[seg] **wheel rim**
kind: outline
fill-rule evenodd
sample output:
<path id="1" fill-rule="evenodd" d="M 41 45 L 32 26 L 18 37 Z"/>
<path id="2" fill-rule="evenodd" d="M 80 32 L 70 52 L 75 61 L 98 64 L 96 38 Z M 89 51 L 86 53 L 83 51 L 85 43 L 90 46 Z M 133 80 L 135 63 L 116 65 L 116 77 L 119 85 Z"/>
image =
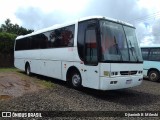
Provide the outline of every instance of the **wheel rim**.
<path id="1" fill-rule="evenodd" d="M 151 81 L 152 80 L 156 80 L 157 78 L 157 74 L 155 73 L 151 73 L 150 76 Z"/>
<path id="2" fill-rule="evenodd" d="M 79 85 L 81 80 L 80 81 L 80 76 L 78 74 L 74 74 L 72 77 L 72 82 L 74 86 L 78 86 Z"/>

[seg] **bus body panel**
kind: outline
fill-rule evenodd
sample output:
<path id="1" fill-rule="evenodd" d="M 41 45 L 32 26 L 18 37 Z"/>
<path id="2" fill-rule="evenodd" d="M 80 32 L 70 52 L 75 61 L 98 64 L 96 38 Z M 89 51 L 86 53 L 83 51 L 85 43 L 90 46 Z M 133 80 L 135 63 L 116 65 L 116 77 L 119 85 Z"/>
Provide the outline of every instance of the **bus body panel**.
<path id="1" fill-rule="evenodd" d="M 41 70 L 40 68 L 41 74 L 46 76 L 55 78 L 60 79 L 62 78 L 61 73 L 61 61 L 55 61 L 45 60 L 40 61 L 42 62 L 41 65 Z"/>
<path id="2" fill-rule="evenodd" d="M 100 77 L 103 77 L 104 76 L 104 74 L 107 74 L 110 73 L 111 63 L 100 63 Z M 106 76 L 106 75 L 105 75 Z"/>
<path id="3" fill-rule="evenodd" d="M 68 71 L 70 67 L 76 67 L 74 64 L 76 63 L 72 62 L 67 61 L 69 62 L 66 61 L 62 61 L 62 67 L 61 65 L 62 71 L 62 80 L 66 81 L 66 79 L 67 71 Z M 80 73 L 81 75 L 81 71 L 79 71 Z"/>
<path id="4" fill-rule="evenodd" d="M 144 61 L 143 65 L 143 69 L 144 73 L 143 72 L 144 76 L 147 76 L 148 70 L 151 69 L 156 69 L 160 71 L 160 62 L 156 61 Z"/>
<path id="5" fill-rule="evenodd" d="M 140 78 L 143 78 L 143 75 L 139 76 L 132 76 L 132 80 L 133 79 L 131 83 L 127 83 L 126 81 L 131 79 L 131 78 L 130 76 L 122 77 L 114 77 L 110 78 L 104 77 L 100 77 L 100 89 L 103 90 L 112 90 L 126 88 L 137 86 L 141 84 L 142 82 L 142 80 L 139 81 Z M 117 81 L 117 83 L 115 84 L 111 84 L 112 81 Z"/>
<path id="6" fill-rule="evenodd" d="M 92 66 L 84 65 L 84 71 L 83 69 L 84 75 L 84 77 L 83 77 L 85 81 L 83 82 L 83 86 L 90 88 L 99 89 L 99 73 L 100 75 L 99 70 L 99 64 L 96 66 Z"/>
<path id="7" fill-rule="evenodd" d="M 56 78 L 65 80 L 67 79 L 63 76 L 62 75 L 62 61 L 66 61 L 71 62 L 72 66 L 73 64 L 72 62 L 77 60 L 78 59 L 78 55 L 74 55 L 77 53 L 76 48 L 72 47 L 68 48 L 64 48 L 52 49 L 44 49 L 34 50 L 16 51 L 15 54 L 15 67 L 16 67 L 22 70 L 25 70 L 25 65 L 28 61 L 29 63 L 31 68 L 31 72 L 34 73 Z"/>
<path id="8" fill-rule="evenodd" d="M 149 77 L 149 72 L 152 68 L 153 71 L 153 69 L 157 71 L 158 71 L 160 77 L 160 44 L 154 44 L 156 45 L 145 46 L 141 46 L 142 55 L 144 60 L 143 65 L 143 73 L 144 77 Z"/>
<path id="9" fill-rule="evenodd" d="M 144 76 L 140 73 L 139 75 L 139 71 L 143 71 L 143 64 L 129 63 L 101 63 L 100 66 L 101 70 L 100 81 L 100 88 L 98 89 L 105 90 L 118 89 L 132 87 L 136 86 L 141 84 L 143 77 Z M 137 71 L 136 73 L 132 74 L 130 72 L 133 71 Z M 128 67 L 129 66 L 131 67 Z"/>
<path id="10" fill-rule="evenodd" d="M 111 71 L 114 71 L 112 72 L 117 71 L 142 71 L 143 69 L 143 65 L 141 62 L 140 64 L 134 63 L 111 63 Z M 128 66 L 129 66 L 129 67 L 128 68 Z"/>
<path id="11" fill-rule="evenodd" d="M 22 59 L 18 58 L 20 59 L 15 58 L 14 61 L 14 66 L 19 69 L 25 71 L 25 59 Z"/>

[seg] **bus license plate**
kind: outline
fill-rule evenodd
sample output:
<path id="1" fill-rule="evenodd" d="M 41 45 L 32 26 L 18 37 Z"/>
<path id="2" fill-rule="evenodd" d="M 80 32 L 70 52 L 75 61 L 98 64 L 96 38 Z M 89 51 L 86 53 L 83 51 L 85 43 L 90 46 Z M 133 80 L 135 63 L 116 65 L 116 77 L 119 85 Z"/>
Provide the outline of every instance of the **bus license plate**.
<path id="1" fill-rule="evenodd" d="M 126 84 L 131 84 L 132 83 L 132 79 L 128 80 L 126 80 Z"/>

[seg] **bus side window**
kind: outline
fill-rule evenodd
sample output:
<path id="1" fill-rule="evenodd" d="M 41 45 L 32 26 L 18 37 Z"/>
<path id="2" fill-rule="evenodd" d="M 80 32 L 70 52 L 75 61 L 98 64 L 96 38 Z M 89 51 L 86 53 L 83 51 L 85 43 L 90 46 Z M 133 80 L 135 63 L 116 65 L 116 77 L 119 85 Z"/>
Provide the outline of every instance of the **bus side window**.
<path id="1" fill-rule="evenodd" d="M 149 59 L 152 61 L 160 61 L 160 49 L 158 48 L 152 48 L 150 51 Z"/>
<path id="2" fill-rule="evenodd" d="M 85 34 L 85 60 L 86 64 L 95 64 L 96 65 L 98 60 L 97 55 L 97 44 L 96 40 L 97 42 L 96 37 L 96 29 L 94 28 L 88 28 L 90 29 L 86 29 Z"/>
<path id="3" fill-rule="evenodd" d="M 142 56 L 144 60 L 148 60 L 149 58 L 148 59 L 149 53 L 149 49 L 147 48 L 141 48 Z"/>
<path id="4" fill-rule="evenodd" d="M 75 28 L 74 27 L 76 26 L 72 25 L 70 26 L 69 26 L 62 28 L 53 30 L 50 34 L 49 39 L 49 41 L 52 43 L 50 43 L 53 48 L 69 47 L 73 47 L 74 41 L 74 30 Z"/>
<path id="5" fill-rule="evenodd" d="M 61 34 L 62 38 L 61 42 L 61 46 L 68 47 L 73 47 L 74 39 L 74 25 L 70 26 L 63 28 L 63 30 Z"/>

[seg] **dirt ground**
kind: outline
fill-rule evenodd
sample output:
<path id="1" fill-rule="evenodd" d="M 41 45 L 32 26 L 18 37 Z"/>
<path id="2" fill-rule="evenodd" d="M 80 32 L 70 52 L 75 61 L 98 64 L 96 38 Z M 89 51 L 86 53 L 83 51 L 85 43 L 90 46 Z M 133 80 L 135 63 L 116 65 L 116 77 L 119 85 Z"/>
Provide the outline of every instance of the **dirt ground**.
<path id="1" fill-rule="evenodd" d="M 28 79 L 31 77 L 26 78 L 28 77 L 23 77 L 17 74 L 18 73 L 10 72 L 8 73 L 4 72 L 0 72 L 0 100 L 7 99 L 15 97 L 21 96 L 26 93 L 31 92 L 39 91 L 40 90 L 44 88 L 38 84 L 34 82 L 32 81 L 34 80 Z"/>

